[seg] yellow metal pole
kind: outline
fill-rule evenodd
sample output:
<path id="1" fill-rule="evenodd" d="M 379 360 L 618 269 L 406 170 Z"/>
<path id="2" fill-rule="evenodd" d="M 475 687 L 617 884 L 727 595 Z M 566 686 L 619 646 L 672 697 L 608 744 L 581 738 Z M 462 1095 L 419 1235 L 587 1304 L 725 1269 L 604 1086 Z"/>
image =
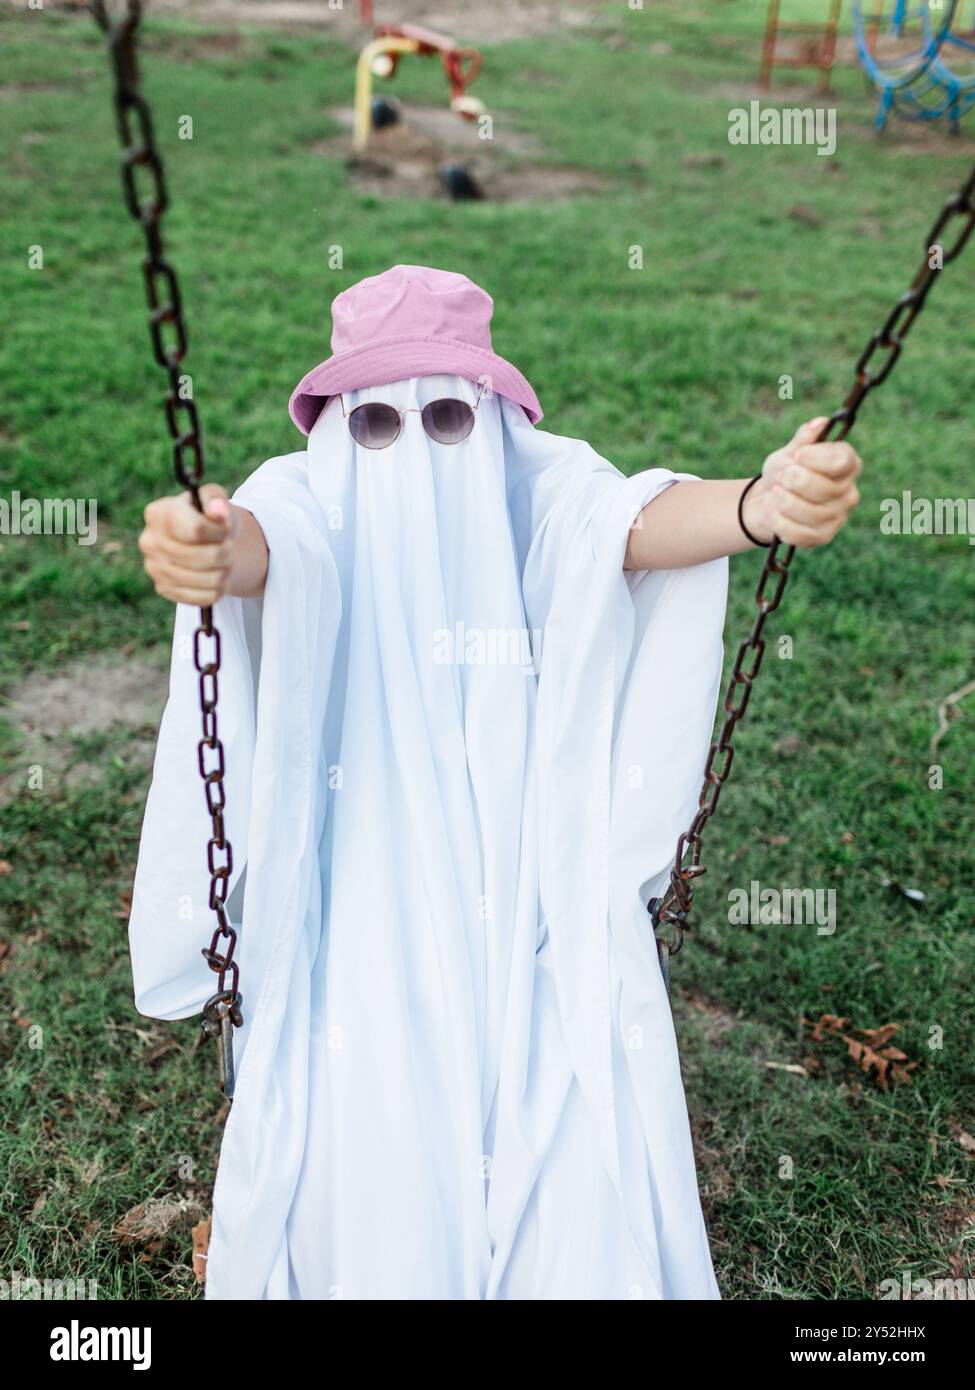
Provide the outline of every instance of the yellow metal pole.
<path id="1" fill-rule="evenodd" d="M 371 116 L 373 61 L 384 54 L 417 52 L 421 46 L 416 40 L 392 36 L 375 38 L 362 49 L 357 62 L 355 95 L 354 146 L 357 150 L 363 150 L 367 145 L 372 126 Z"/>

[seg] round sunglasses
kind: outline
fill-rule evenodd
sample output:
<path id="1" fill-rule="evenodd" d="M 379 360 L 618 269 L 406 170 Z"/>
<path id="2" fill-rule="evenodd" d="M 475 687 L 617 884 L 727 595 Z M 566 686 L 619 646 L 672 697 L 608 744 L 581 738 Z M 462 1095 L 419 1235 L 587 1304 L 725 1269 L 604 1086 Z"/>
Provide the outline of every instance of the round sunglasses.
<path id="1" fill-rule="evenodd" d="M 366 402 L 347 412 L 344 407 L 344 399 L 338 396 L 343 415 L 348 421 L 350 433 L 357 444 L 372 451 L 390 447 L 402 432 L 405 414 L 419 413 L 424 432 L 436 442 L 447 445 L 458 444 L 470 436 L 474 425 L 476 412 L 484 390 L 482 385 L 473 406 L 465 401 L 453 398 L 442 398 L 429 403 L 423 407 L 402 410 L 382 402 Z"/>

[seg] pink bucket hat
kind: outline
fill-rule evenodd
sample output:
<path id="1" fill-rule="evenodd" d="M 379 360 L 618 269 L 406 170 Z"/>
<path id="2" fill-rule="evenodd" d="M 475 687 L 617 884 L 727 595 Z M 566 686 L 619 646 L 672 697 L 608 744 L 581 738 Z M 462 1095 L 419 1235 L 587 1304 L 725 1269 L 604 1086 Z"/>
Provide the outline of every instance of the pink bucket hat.
<path id="1" fill-rule="evenodd" d="M 521 405 L 534 424 L 542 418 L 542 409 L 529 383 L 513 365 L 493 352 L 490 329 L 493 301 L 488 294 L 463 275 L 421 266 L 397 265 L 379 275 L 362 280 L 337 296 L 332 304 L 332 356 L 304 375 L 290 398 L 289 411 L 294 423 L 307 436 L 329 397 L 349 391 L 432 374 L 455 374 L 477 383 L 486 379 L 493 391 Z"/>

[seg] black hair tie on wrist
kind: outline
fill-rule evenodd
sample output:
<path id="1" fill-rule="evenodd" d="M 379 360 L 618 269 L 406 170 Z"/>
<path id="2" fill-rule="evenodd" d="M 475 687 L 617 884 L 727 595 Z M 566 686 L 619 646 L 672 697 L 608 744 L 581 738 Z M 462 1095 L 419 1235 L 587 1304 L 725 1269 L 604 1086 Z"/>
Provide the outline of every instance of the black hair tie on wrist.
<path id="1" fill-rule="evenodd" d="M 770 548 L 771 542 L 763 542 L 752 535 L 745 524 L 743 517 L 743 505 L 750 490 L 761 478 L 763 474 L 759 473 L 748 482 L 740 494 L 737 511 L 739 524 L 742 532 L 751 543 L 762 548 Z"/>

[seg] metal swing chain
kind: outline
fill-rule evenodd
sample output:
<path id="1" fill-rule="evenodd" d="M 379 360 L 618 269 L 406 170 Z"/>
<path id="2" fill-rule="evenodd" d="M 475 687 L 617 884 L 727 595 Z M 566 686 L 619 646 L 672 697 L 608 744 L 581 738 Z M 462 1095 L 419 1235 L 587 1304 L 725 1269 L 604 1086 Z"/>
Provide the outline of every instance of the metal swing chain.
<path id="1" fill-rule="evenodd" d="M 122 170 L 126 206 L 143 228 L 148 249 L 143 265 L 150 308 L 149 326 L 157 362 L 169 373 L 170 386 L 165 402 L 177 477 L 202 512 L 199 491 L 204 471 L 202 438 L 194 400 L 182 396 L 180 366 L 188 344 L 176 275 L 163 256 L 159 226 L 167 201 L 162 164 L 154 143 L 150 111 L 139 90 L 134 38 L 141 18 L 141 0 L 127 0 L 127 16 L 112 24 L 102 0 L 88 0 L 96 20 L 109 37 L 116 82 L 115 103 L 124 152 Z M 693 900 L 693 880 L 706 871 L 701 861 L 703 831 L 714 813 L 732 765 L 734 728 L 744 716 L 765 649 L 763 631 L 768 616 L 780 606 L 796 548 L 774 539 L 767 552 L 756 593 L 756 617 L 750 633 L 739 646 L 724 701 L 725 722 L 707 757 L 698 810 L 688 829 L 680 835 L 666 893 L 647 904 L 655 933 L 662 922 L 674 928 L 672 940 L 661 943 L 671 956 L 681 948 Z M 225 911 L 233 854 L 223 825 L 225 759 L 217 728 L 217 679 L 220 666 L 220 639 L 209 608 L 203 608 L 194 637 L 194 661 L 199 677 L 203 735 L 198 744 L 198 762 L 213 826 L 207 849 L 210 876 L 210 903 L 218 925 L 204 957 L 218 976 L 218 989 L 204 1008 L 204 1032 L 221 1036 L 222 1085 L 229 1098 L 233 1093 L 231 1028 L 242 1023 L 238 965 L 234 958 L 237 937 Z M 939 270 L 959 254 L 975 227 L 975 169 L 961 190 L 947 201 L 928 236 L 924 259 L 908 291 L 900 298 L 882 328 L 872 336 L 856 365 L 854 382 L 844 402 L 820 432 L 819 441 L 847 438 L 865 397 L 888 378 Z M 946 227 L 957 218 L 962 221 L 954 244 L 932 265 L 932 253 Z M 153 196 L 140 204 L 136 183 L 136 167 L 145 165 L 152 174 Z M 211 660 L 202 660 L 201 638 L 213 640 Z M 142 143 L 133 143 L 130 118 L 134 112 Z M 162 325 L 171 325 L 175 343 L 165 346 Z M 886 354 L 877 371 L 868 365 L 879 350 Z M 206 752 L 216 753 L 216 766 L 206 769 Z M 225 954 L 217 950 L 221 937 L 228 942 Z M 186 425 L 181 430 L 178 412 L 185 411 Z M 193 457 L 191 467 L 183 459 L 188 450 Z"/>
<path id="2" fill-rule="evenodd" d="M 651 899 L 648 906 L 655 935 L 661 922 L 674 929 L 670 940 L 658 939 L 662 965 L 681 948 L 693 900 L 694 880 L 707 870 L 701 863 L 702 835 L 716 809 L 722 788 L 730 773 L 734 752 L 732 741 L 737 724 L 745 714 L 765 649 L 763 633 L 767 617 L 779 607 L 788 579 L 795 546 L 784 546 L 776 537 L 768 549 L 755 596 L 756 615 L 751 631 L 739 646 L 724 700 L 724 719 L 719 736 L 708 751 L 698 809 L 688 829 L 679 836 L 668 887 L 663 897 Z M 900 355 L 904 339 L 921 310 L 939 271 L 959 254 L 975 228 L 975 168 L 961 190 L 948 199 L 927 238 L 925 257 L 909 289 L 898 301 L 881 329 L 872 336 L 855 366 L 855 381 L 841 407 L 832 415 L 818 436 L 818 441 L 846 439 L 866 396 L 886 381 Z M 940 238 L 954 220 L 961 222 L 951 249 L 945 249 Z M 882 353 L 877 365 L 870 366 L 877 353 Z M 941 248 L 940 260 L 932 253 Z M 682 862 L 690 849 L 689 863 Z"/>
<path id="3" fill-rule="evenodd" d="M 88 0 L 94 17 L 107 36 L 115 80 L 114 100 L 123 154 L 121 173 L 126 207 L 143 230 L 146 246 L 143 268 L 149 307 L 149 328 L 155 358 L 170 379 L 165 404 L 176 477 L 201 513 L 203 509 L 199 491 L 204 475 L 204 453 L 201 429 L 195 402 L 184 390 L 185 378 L 181 370 L 188 342 L 176 272 L 164 257 L 160 226 L 168 201 L 162 162 L 156 147 L 150 111 L 139 87 L 135 36 L 142 17 L 142 0 L 127 0 L 126 15 L 113 22 L 103 0 Z M 209 905 L 217 920 L 210 944 L 201 954 L 218 977 L 216 991 L 203 1008 L 203 1036 L 220 1038 L 221 1088 L 230 1100 L 234 1094 L 232 1031 L 243 1023 L 236 956 L 237 935 L 225 911 L 233 863 L 232 848 L 225 827 L 225 754 L 217 727 L 218 679 L 221 662 L 220 635 L 212 620 L 212 608 L 203 607 L 193 636 L 193 659 L 198 674 L 202 729 L 196 756 L 212 826 L 206 854 L 210 878 Z M 140 199 L 137 170 L 148 169 L 149 195 Z"/>

